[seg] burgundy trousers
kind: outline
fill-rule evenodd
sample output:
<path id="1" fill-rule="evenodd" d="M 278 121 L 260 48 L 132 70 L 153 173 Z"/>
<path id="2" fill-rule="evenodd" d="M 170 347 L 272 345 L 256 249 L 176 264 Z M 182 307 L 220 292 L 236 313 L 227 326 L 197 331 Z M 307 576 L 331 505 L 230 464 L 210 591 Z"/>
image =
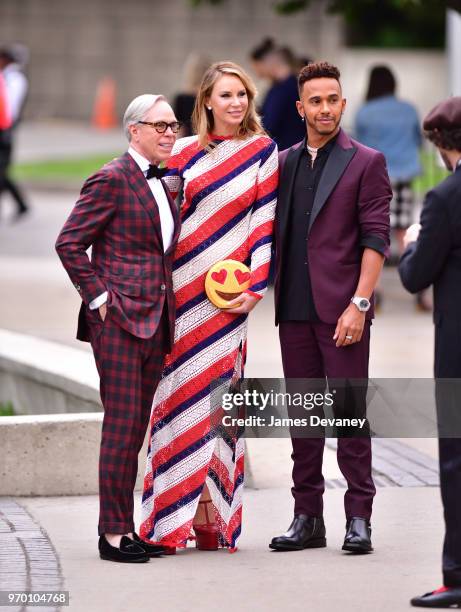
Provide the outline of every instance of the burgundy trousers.
<path id="1" fill-rule="evenodd" d="M 345 347 L 336 347 L 333 337 L 336 326 L 324 323 L 296 322 L 280 322 L 279 329 L 283 365 L 285 378 L 302 379 L 368 379 L 368 371 L 370 331 L 370 322 L 366 321 L 361 341 Z M 367 435 L 359 437 L 338 437 L 337 458 L 340 469 L 347 482 L 348 487 L 344 499 L 346 518 L 359 517 L 369 519 L 371 515 L 373 498 L 376 492 L 372 477 L 371 458 L 371 439 Z M 323 494 L 325 486 L 322 470 L 324 443 L 324 436 L 313 438 L 292 438 L 293 480 L 292 492 L 295 503 L 295 514 L 305 514 L 319 518 L 323 513 Z"/>
<path id="2" fill-rule="evenodd" d="M 138 470 L 138 455 L 143 443 L 150 416 L 154 394 L 162 373 L 167 337 L 167 318 L 165 309 L 156 332 L 152 338 L 144 339 L 135 337 L 111 321 L 109 308 L 105 321 L 101 320 L 98 310 L 90 311 L 87 306 L 86 313 L 94 355 L 100 379 L 100 394 L 104 410 L 99 465 L 99 487 L 100 511 L 98 533 L 123 534 L 134 531 L 133 511 L 134 505 L 133 494 Z"/>

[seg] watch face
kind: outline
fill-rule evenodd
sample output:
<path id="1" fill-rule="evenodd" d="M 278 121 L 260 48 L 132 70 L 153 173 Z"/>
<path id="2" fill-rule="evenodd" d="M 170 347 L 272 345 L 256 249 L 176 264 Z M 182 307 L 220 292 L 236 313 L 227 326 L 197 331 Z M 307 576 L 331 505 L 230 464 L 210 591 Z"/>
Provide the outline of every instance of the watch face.
<path id="1" fill-rule="evenodd" d="M 369 308 L 368 307 L 369 303 L 367 299 L 362 299 L 361 301 L 360 299 L 359 307 L 363 309 Z"/>

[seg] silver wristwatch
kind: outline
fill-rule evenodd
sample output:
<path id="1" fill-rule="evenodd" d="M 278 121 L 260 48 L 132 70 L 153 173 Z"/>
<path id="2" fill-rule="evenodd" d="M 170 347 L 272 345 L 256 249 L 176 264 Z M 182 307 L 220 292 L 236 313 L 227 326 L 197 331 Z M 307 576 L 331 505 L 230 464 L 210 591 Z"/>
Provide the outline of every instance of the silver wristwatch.
<path id="1" fill-rule="evenodd" d="M 369 300 L 367 298 L 358 296 L 355 296 L 351 298 L 351 303 L 352 303 L 357 307 L 360 312 L 367 312 L 370 308 L 371 304 Z"/>

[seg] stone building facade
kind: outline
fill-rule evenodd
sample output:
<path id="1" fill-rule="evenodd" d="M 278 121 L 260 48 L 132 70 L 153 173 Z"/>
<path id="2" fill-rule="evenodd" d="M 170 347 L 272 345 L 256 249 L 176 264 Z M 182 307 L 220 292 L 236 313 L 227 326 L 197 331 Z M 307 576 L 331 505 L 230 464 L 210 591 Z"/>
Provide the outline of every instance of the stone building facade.
<path id="1" fill-rule="evenodd" d="M 223 0 L 219 6 L 204 5 L 193 9 L 188 0 L 23 0 L 0 0 L 0 44 L 19 41 L 28 46 L 30 51 L 29 75 L 31 84 L 26 116 L 31 119 L 48 118 L 66 118 L 90 120 L 98 83 L 107 75 L 115 80 L 117 88 L 116 102 L 119 115 L 134 96 L 144 92 L 161 92 L 170 97 L 183 88 L 183 68 L 185 60 L 191 51 L 206 53 L 212 60 L 231 59 L 250 69 L 248 52 L 266 36 L 272 36 L 281 44 L 288 45 L 299 55 L 328 59 L 338 64 L 342 71 L 343 87 L 348 99 L 348 110 L 345 117 L 346 124 L 351 124 L 353 116 L 363 97 L 368 69 L 375 62 L 387 62 L 396 70 L 400 94 L 416 103 L 422 114 L 448 93 L 446 60 L 443 51 L 384 51 L 373 49 L 350 49 L 344 46 L 342 17 L 325 14 L 325 0 L 315 0 L 309 10 L 290 16 L 278 16 L 273 9 L 274 0 Z M 262 92 L 266 84 L 258 83 Z"/>
<path id="2" fill-rule="evenodd" d="M 205 52 L 212 60 L 231 59 L 249 67 L 248 51 L 268 34 L 282 43 L 290 45 L 299 53 L 320 56 L 341 44 L 341 31 L 337 18 L 325 17 L 321 4 L 315 4 L 311 10 L 288 17 L 280 17 L 274 13 L 271 0 L 224 0 L 220 6 L 205 5 L 193 9 L 188 0 L 49 0 L 0 0 L 0 43 L 20 41 L 30 48 L 29 68 L 31 87 L 27 111 L 29 117 L 68 117 L 84 119 L 90 116 L 97 85 L 104 76 L 113 76 L 117 85 L 117 107 L 120 112 L 134 96 L 145 91 L 162 92 L 169 96 L 182 88 L 183 65 L 189 51 Z"/>

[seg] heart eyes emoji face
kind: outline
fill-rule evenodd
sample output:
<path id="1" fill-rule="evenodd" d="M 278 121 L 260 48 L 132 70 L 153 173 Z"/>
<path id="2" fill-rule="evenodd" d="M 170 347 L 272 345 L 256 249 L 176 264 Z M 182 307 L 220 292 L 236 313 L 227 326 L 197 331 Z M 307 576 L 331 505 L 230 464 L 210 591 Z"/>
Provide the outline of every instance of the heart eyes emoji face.
<path id="1" fill-rule="evenodd" d="M 205 280 L 205 288 L 208 298 L 213 304 L 219 308 L 228 308 L 227 302 L 237 297 L 250 286 L 251 274 L 247 266 L 235 260 L 223 260 L 210 268 Z"/>
<path id="2" fill-rule="evenodd" d="M 211 277 L 211 279 L 220 285 L 224 285 L 228 275 L 226 269 L 223 268 L 218 271 L 212 272 Z"/>

